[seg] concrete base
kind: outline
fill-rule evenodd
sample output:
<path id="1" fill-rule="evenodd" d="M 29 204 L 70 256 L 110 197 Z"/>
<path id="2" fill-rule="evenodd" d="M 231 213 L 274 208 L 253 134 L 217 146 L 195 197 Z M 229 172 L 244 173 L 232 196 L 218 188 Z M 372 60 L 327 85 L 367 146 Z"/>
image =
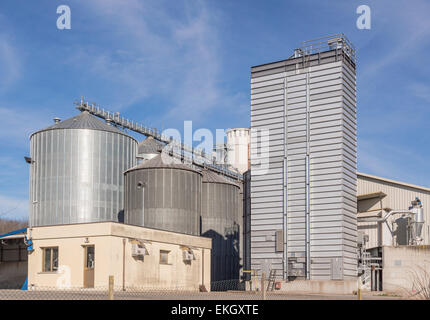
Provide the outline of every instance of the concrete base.
<path id="1" fill-rule="evenodd" d="M 340 294 L 338 295 L 352 294 L 357 291 L 357 280 L 294 280 L 296 281 L 284 282 L 281 283 L 281 289 L 276 291 L 280 291 L 292 293 L 298 293 L 303 294 L 307 293 L 318 294 Z"/>

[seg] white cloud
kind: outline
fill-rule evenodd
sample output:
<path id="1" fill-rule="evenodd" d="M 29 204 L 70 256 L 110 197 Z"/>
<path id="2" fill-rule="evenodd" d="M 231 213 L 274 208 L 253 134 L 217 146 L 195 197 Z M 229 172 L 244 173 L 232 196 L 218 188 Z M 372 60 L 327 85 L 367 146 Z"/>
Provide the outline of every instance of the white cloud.
<path id="1" fill-rule="evenodd" d="M 6 142 L 10 146 L 16 144 L 20 144 L 20 146 L 28 146 L 28 141 L 30 134 L 47 126 L 47 121 L 46 116 L 41 112 L 33 112 L 31 107 L 23 108 L 6 107 L 0 106 L 0 119 L 2 119 L 0 130 L 0 142 Z"/>
<path id="2" fill-rule="evenodd" d="M 428 103 L 430 103 L 430 85 L 427 83 L 422 83 L 416 82 L 409 85 L 409 89 L 414 96 L 423 100 Z M 426 111 L 428 112 L 429 110 L 427 107 Z"/>
<path id="3" fill-rule="evenodd" d="M 0 34 L 0 68 L 1 72 L 0 83 L 0 92 L 6 90 L 16 82 L 20 78 L 21 72 L 21 65 L 19 60 L 17 51 L 6 37 Z"/>
<path id="4" fill-rule="evenodd" d="M 22 198 L 12 197 L 0 194 L 0 218 L 19 219 L 28 219 L 28 198 Z"/>
<path id="5" fill-rule="evenodd" d="M 429 187 L 430 173 L 425 169 L 428 165 L 428 161 L 425 156 L 419 153 L 411 147 L 391 145 L 375 138 L 373 139 L 359 139 L 358 156 L 358 171 L 406 182 L 413 184 Z"/>
<path id="6" fill-rule="evenodd" d="M 188 4 L 177 10 L 172 10 L 170 2 L 156 1 L 129 1 L 125 2 L 98 0 L 88 2 L 89 8 L 103 16 L 102 26 L 111 34 L 113 46 L 106 51 L 83 47 L 73 51 L 73 55 L 67 59 L 68 63 L 81 67 L 90 73 L 89 78 L 111 85 L 114 89 L 107 93 L 104 99 L 109 101 L 111 108 L 120 109 L 137 102 L 141 102 L 148 97 L 160 97 L 166 101 L 164 120 L 181 119 L 198 119 L 216 108 L 232 108 L 247 101 L 244 97 L 235 93 L 230 94 L 220 85 L 222 64 L 220 49 L 221 42 L 217 30 L 217 25 L 220 21 L 219 15 L 204 2 L 199 1 Z M 115 46 L 116 42 L 120 43 L 120 48 Z"/>
<path id="7" fill-rule="evenodd" d="M 430 20 L 428 17 L 430 10 L 430 3 L 426 0 L 417 0 L 412 3 L 406 0 L 396 1 L 396 2 L 385 0 L 371 4 L 371 8 L 376 8 L 373 11 L 372 22 L 375 26 L 368 32 L 370 38 L 376 43 L 382 41 L 384 42 L 384 49 L 376 53 L 363 68 L 361 75 L 362 81 L 369 80 L 384 69 L 396 63 L 412 63 L 416 62 L 417 53 L 425 52 L 425 48 L 430 44 Z"/>

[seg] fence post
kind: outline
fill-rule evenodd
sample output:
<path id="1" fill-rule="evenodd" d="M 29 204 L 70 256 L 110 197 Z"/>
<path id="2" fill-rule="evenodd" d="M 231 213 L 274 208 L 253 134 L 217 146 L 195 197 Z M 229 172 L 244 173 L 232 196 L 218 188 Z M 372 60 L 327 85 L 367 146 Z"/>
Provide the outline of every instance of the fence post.
<path id="1" fill-rule="evenodd" d="M 109 300 L 114 300 L 114 276 L 110 275 L 109 278 L 109 283 L 108 294 Z"/>
<path id="2" fill-rule="evenodd" d="M 361 285 L 360 277 L 358 277 L 357 286 L 358 284 L 357 295 L 358 300 L 362 300 Z"/>
<path id="3" fill-rule="evenodd" d="M 266 295 L 265 280 L 265 276 L 266 278 L 265 272 L 262 272 L 261 283 L 262 299 L 262 300 L 266 300 Z"/>

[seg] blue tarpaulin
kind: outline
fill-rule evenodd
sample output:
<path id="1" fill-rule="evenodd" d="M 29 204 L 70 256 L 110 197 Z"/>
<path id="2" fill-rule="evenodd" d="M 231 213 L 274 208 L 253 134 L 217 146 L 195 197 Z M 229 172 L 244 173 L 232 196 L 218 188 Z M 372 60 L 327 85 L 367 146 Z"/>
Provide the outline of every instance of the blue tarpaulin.
<path id="1" fill-rule="evenodd" d="M 22 233 L 26 233 L 27 232 L 27 228 L 24 228 L 22 229 L 17 230 L 1 235 L 0 234 L 0 238 L 8 236 Z"/>
<path id="2" fill-rule="evenodd" d="M 21 286 L 21 290 L 28 290 L 28 277 L 27 277 L 22 287 Z"/>

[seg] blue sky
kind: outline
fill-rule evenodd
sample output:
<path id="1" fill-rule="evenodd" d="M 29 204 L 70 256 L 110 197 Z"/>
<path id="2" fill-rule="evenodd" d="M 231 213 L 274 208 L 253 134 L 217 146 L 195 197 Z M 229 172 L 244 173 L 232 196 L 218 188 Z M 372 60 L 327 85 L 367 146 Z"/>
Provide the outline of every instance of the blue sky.
<path id="1" fill-rule="evenodd" d="M 28 166 L 22 157 L 29 154 L 29 134 L 51 124 L 54 117 L 65 119 L 78 114 L 72 103 L 82 95 L 104 107 L 152 127 L 182 129 L 184 120 L 192 120 L 194 129 L 248 127 L 250 115 L 250 66 L 288 58 L 301 41 L 341 32 L 346 34 L 357 48 L 358 165 L 359 171 L 430 187 L 429 152 L 430 94 L 430 2 L 426 0 L 362 0 L 336 0 L 326 1 L 292 0 L 249 1 L 239 0 L 186 1 L 160 0 L 149 1 L 129 0 L 53 1 L 1 0 L 0 5 L 0 216 L 26 218 L 28 210 Z M 364 3 L 372 9 L 372 30 L 358 30 L 356 8 Z M 71 30 L 58 30 L 56 8 L 63 3 L 71 7 Z"/>

